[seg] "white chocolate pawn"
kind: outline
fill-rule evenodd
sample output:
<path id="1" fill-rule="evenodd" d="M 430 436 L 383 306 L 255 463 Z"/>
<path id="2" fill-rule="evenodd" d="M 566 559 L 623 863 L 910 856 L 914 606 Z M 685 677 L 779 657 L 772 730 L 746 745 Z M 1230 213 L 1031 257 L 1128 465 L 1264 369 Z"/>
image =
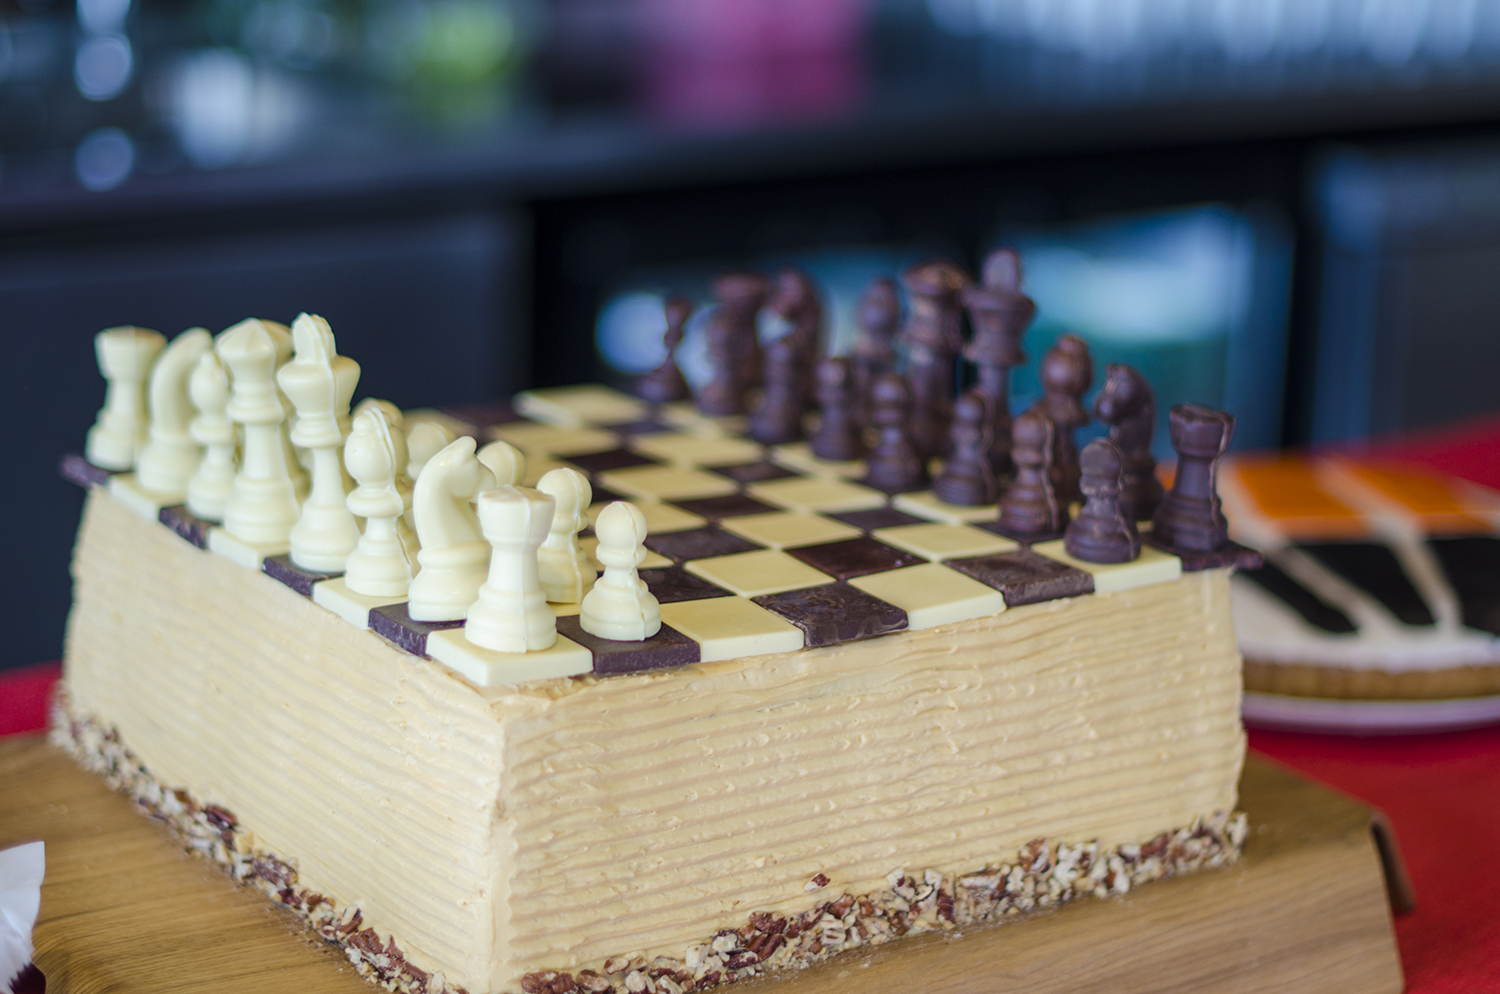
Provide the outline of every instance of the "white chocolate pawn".
<path id="1" fill-rule="evenodd" d="M 341 427 L 361 371 L 356 361 L 337 354 L 333 333 L 323 318 L 303 313 L 292 326 L 296 358 L 279 369 L 276 382 L 296 407 L 299 419 L 289 435 L 292 443 L 311 453 L 312 479 L 310 491 L 290 536 L 290 558 L 295 565 L 305 569 L 332 572 L 343 572 L 347 559 L 360 541 L 360 531 L 346 501 L 348 491 L 339 452 L 346 435 Z"/>
<path id="2" fill-rule="evenodd" d="M 221 334 L 215 347 L 218 354 L 231 373 L 231 395 L 226 414 L 242 429 L 243 453 L 232 494 L 225 508 L 224 529 L 231 535 L 247 542 L 268 545 L 286 544 L 299 515 L 296 487 L 287 460 L 284 424 L 285 414 L 274 378 L 278 350 L 272 331 L 258 319 L 247 319 Z"/>
<path id="3" fill-rule="evenodd" d="M 454 440 L 455 436 L 453 432 L 441 423 L 429 421 L 418 421 L 406 433 L 408 460 L 405 469 L 407 477 L 414 482 L 420 475 L 421 468 L 434 456 Z"/>
<path id="4" fill-rule="evenodd" d="M 149 402 L 150 422 L 148 443 L 138 458 L 135 471 L 135 484 L 148 493 L 175 502 L 182 500 L 203 455 L 202 449 L 188 431 L 193 412 L 189 395 L 189 380 L 200 358 L 211 350 L 214 340 L 205 328 L 193 328 L 179 334 L 157 357 L 150 379 Z"/>
<path id="5" fill-rule="evenodd" d="M 592 501 L 592 491 L 587 478 L 578 470 L 565 467 L 552 470 L 542 476 L 536 489 L 555 498 L 556 507 L 548 534 L 538 554 L 540 583 L 548 601 L 554 603 L 580 603 L 596 582 L 596 571 L 587 555 L 579 546 L 578 532 L 588 524 L 586 510 Z"/>
<path id="6" fill-rule="evenodd" d="M 463 619 L 487 576 L 491 548 L 481 531 L 478 519 L 470 504 L 481 493 L 494 487 L 493 474 L 475 457 L 475 440 L 463 435 L 445 448 L 425 464 L 414 491 L 413 510 L 421 549 L 417 556 L 421 569 L 411 586 L 408 609 L 413 621 L 451 621 Z"/>
<path id="7" fill-rule="evenodd" d="M 496 440 L 487 444 L 478 451 L 477 458 L 494 474 L 497 486 L 512 485 L 521 486 L 527 474 L 527 462 L 525 457 L 517 448 L 502 440 Z"/>
<path id="8" fill-rule="evenodd" d="M 371 409 L 355 418 L 352 430 L 344 446 L 344 463 L 358 484 L 347 500 L 348 510 L 366 520 L 363 534 L 359 536 L 357 547 L 347 558 L 344 581 L 350 592 L 375 597 L 397 597 L 407 593 L 415 573 L 415 553 L 402 517 L 405 505 L 396 483 L 399 465 L 393 433 L 380 409 Z"/>
<path id="9" fill-rule="evenodd" d="M 200 357 L 189 379 L 189 393 L 198 414 L 188 426 L 193 441 L 205 447 L 203 457 L 188 484 L 186 505 L 190 513 L 205 520 L 219 522 L 223 520 L 225 508 L 233 490 L 236 471 L 237 429 L 225 413 L 230 394 L 229 376 L 218 356 L 210 350 Z"/>
<path id="10" fill-rule="evenodd" d="M 600 541 L 595 554 L 605 568 L 603 575 L 581 602 L 580 625 L 584 631 L 602 638 L 619 641 L 642 641 L 655 635 L 661 628 L 660 605 L 638 574 L 638 567 L 648 553 L 643 543 L 647 530 L 644 514 L 630 502 L 617 501 L 606 507 L 595 522 L 595 530 Z"/>
<path id="11" fill-rule="evenodd" d="M 397 485 L 401 492 L 407 509 L 406 520 L 409 528 L 415 531 L 415 521 L 412 514 L 414 477 L 410 477 L 404 470 L 409 461 L 404 424 L 404 413 L 392 402 L 375 398 L 365 398 L 355 406 L 352 415 L 355 420 L 363 413 L 372 408 L 379 408 L 384 415 L 390 428 L 393 442 L 397 444 L 403 470 L 398 474 Z"/>
<path id="12" fill-rule="evenodd" d="M 99 368 L 107 382 L 105 402 L 86 437 L 85 457 L 91 463 L 106 470 L 130 470 L 147 441 L 148 433 L 145 386 L 155 359 L 165 344 L 165 338 L 158 332 L 131 326 L 102 330 L 95 338 L 95 349 Z"/>
<path id="13" fill-rule="evenodd" d="M 538 551 L 554 518 L 554 498 L 529 488 L 503 485 L 479 494 L 477 504 L 484 535 L 492 547 L 488 576 L 467 613 L 464 635 L 472 644 L 498 652 L 523 653 L 548 649 L 557 641 L 556 616 L 547 605 L 538 577 Z"/>

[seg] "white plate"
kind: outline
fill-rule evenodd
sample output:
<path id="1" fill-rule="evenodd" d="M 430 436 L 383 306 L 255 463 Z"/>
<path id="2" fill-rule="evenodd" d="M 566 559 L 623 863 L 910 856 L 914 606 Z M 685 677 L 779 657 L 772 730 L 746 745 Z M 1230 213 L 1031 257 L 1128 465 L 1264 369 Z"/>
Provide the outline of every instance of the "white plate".
<path id="1" fill-rule="evenodd" d="M 1500 696 L 1424 701 L 1370 701 L 1305 698 L 1245 692 L 1241 711 L 1247 725 L 1259 728 L 1352 735 L 1408 734 L 1464 729 L 1500 723 Z"/>

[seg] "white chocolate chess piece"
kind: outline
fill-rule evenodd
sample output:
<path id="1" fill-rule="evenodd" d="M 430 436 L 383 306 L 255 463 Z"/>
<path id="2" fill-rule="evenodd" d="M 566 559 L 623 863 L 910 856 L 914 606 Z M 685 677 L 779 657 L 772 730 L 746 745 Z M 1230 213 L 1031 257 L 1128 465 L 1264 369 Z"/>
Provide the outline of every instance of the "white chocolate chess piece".
<path id="1" fill-rule="evenodd" d="M 356 419 L 367 410 L 377 407 L 383 413 L 391 430 L 392 440 L 397 446 L 402 471 L 398 473 L 397 487 L 401 491 L 406 508 L 406 521 L 408 528 L 415 532 L 415 521 L 412 511 L 414 478 L 407 475 L 404 468 L 409 462 L 409 457 L 404 426 L 404 413 L 394 404 L 385 400 L 374 398 L 365 398 L 355 406 L 352 417 Z"/>
<path id="2" fill-rule="evenodd" d="M 476 459 L 474 438 L 463 435 L 445 448 L 425 464 L 414 494 L 413 508 L 421 550 L 417 555 L 421 569 L 411 586 L 408 610 L 413 621 L 447 621 L 463 619 L 487 576 L 491 547 L 481 533 L 479 521 L 470 504 L 481 492 L 494 488 L 493 473 Z"/>
<path id="3" fill-rule="evenodd" d="M 103 330 L 95 337 L 95 349 L 99 367 L 107 382 L 105 402 L 86 438 L 85 457 L 92 464 L 108 470 L 130 470 L 148 438 L 145 386 L 153 363 L 166 341 L 159 332 L 131 326 Z"/>
<path id="4" fill-rule="evenodd" d="M 638 575 L 638 567 L 648 554 L 643 542 L 647 534 L 645 518 L 640 509 L 628 502 L 618 501 L 606 507 L 596 520 L 595 531 L 599 539 L 596 555 L 605 568 L 604 573 L 581 603 L 580 624 L 584 631 L 599 637 L 619 641 L 642 641 L 655 635 L 661 628 L 660 604 Z"/>
<path id="5" fill-rule="evenodd" d="M 579 545 L 578 532 L 588 524 L 586 509 L 591 504 L 592 492 L 587 478 L 578 470 L 565 467 L 552 470 L 542 476 L 536 489 L 555 498 L 556 508 L 548 534 L 538 554 L 540 583 L 548 601 L 555 603 L 580 603 L 596 582 L 596 570 Z"/>
<path id="6" fill-rule="evenodd" d="M 467 613 L 464 635 L 473 644 L 493 651 L 522 653 L 548 649 L 557 641 L 556 616 L 547 605 L 538 577 L 538 552 L 554 516 L 554 498 L 533 489 L 504 485 L 478 495 L 478 515 L 492 552 L 488 576 Z"/>
<path id="7" fill-rule="evenodd" d="M 365 519 L 366 523 L 355 550 L 347 556 L 344 583 L 351 592 L 374 597 L 398 597 L 407 593 L 415 573 L 415 551 L 402 518 L 404 503 L 396 483 L 399 465 L 394 437 L 399 434 L 391 429 L 381 409 L 369 408 L 356 419 L 344 447 L 344 463 L 358 484 L 346 500 L 349 511 Z"/>
<path id="8" fill-rule="evenodd" d="M 525 457 L 517 448 L 502 440 L 497 440 L 487 444 L 478 451 L 477 457 L 494 475 L 498 486 L 512 485 L 521 486 L 527 473 L 527 462 Z"/>
<path id="9" fill-rule="evenodd" d="M 225 508 L 224 529 L 231 535 L 246 542 L 267 545 L 285 545 L 299 516 L 296 489 L 287 459 L 283 424 L 285 415 L 274 379 L 278 349 L 272 331 L 258 319 L 248 319 L 225 331 L 217 341 L 216 352 L 230 371 L 232 392 L 226 413 L 242 430 L 243 456 L 232 494 Z"/>
<path id="10" fill-rule="evenodd" d="M 406 433 L 408 460 L 405 469 L 407 477 L 414 482 L 419 477 L 422 467 L 434 456 L 454 440 L 455 434 L 441 422 L 421 421 L 412 425 Z"/>
<path id="11" fill-rule="evenodd" d="M 193 412 L 189 394 L 189 380 L 201 357 L 212 349 L 213 337 L 204 328 L 193 328 L 179 334 L 158 356 L 150 379 L 149 402 L 150 422 L 148 443 L 138 458 L 135 471 L 135 483 L 147 493 L 164 498 L 170 503 L 181 501 L 202 457 L 202 449 L 188 431 Z"/>
<path id="12" fill-rule="evenodd" d="M 205 447 L 203 457 L 187 488 L 187 507 L 192 514 L 205 520 L 219 522 L 223 520 L 226 505 L 232 494 L 236 472 L 237 429 L 225 413 L 230 395 L 229 376 L 218 356 L 210 350 L 200 357 L 189 379 L 190 396 L 199 413 L 188 426 L 194 441 Z"/>
<path id="13" fill-rule="evenodd" d="M 341 427 L 361 371 L 355 360 L 337 354 L 334 336 L 324 318 L 303 313 L 295 321 L 292 328 L 295 350 L 295 359 L 279 369 L 276 382 L 297 408 L 298 420 L 290 434 L 291 442 L 311 453 L 312 477 L 310 492 L 290 537 L 290 558 L 299 568 L 340 573 L 360 540 L 359 528 L 347 504 L 347 489 L 339 452 L 346 436 Z"/>
<path id="14" fill-rule="evenodd" d="M 286 463 L 295 488 L 299 504 L 307 498 L 310 486 L 310 479 L 308 471 L 311 461 L 310 453 L 294 445 L 290 438 L 290 430 L 295 426 L 297 415 L 295 406 L 278 384 L 277 394 L 286 417 L 281 427 L 282 445 L 286 454 Z M 260 320 L 262 325 L 270 335 L 276 350 L 275 368 L 278 372 L 292 358 L 294 346 L 290 328 L 276 321 Z"/>

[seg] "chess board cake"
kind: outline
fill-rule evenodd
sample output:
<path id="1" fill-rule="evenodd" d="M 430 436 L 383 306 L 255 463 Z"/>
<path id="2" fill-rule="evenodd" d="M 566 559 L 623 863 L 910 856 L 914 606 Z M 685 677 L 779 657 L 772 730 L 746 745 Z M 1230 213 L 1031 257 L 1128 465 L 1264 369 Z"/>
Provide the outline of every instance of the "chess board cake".
<path id="1" fill-rule="evenodd" d="M 857 462 L 817 459 L 806 441 L 771 445 L 747 436 L 746 420 L 588 386 L 529 392 L 510 405 L 408 412 L 362 403 L 349 430 L 332 430 L 354 387 L 323 323 L 303 316 L 292 329 L 249 321 L 217 338 L 167 346 L 134 328 L 101 337 L 101 366 L 116 380 L 85 457 L 65 458 L 62 472 L 90 489 L 73 561 L 75 592 L 54 739 L 183 834 L 191 845 L 302 915 L 365 974 L 390 989 L 680 994 L 924 932 L 963 928 L 1233 860 L 1245 839 L 1235 793 L 1245 749 L 1227 560 L 1136 546 L 1118 563 L 1078 559 L 1072 538 L 1026 542 L 998 533 L 995 509 L 949 504 L 927 489 L 893 495 L 860 482 Z M 536 621 L 539 518 L 507 531 L 495 508 L 556 507 L 549 478 L 588 496 L 576 516 L 582 543 L 606 568 L 579 604 L 552 599 L 544 642 L 527 652 L 479 644 L 479 606 L 512 595 Z M 433 618 L 434 591 L 406 575 L 407 594 L 368 593 L 404 560 L 405 511 L 416 511 L 421 576 L 455 580 L 474 548 L 422 524 L 441 480 L 460 519 L 471 494 L 453 480 L 503 483 L 477 495 L 491 569 L 466 617 Z M 363 525 L 344 572 L 318 565 L 339 536 L 340 443 Z M 644 635 L 601 637 L 595 592 L 646 603 Z M 1085 491 L 1118 494 L 1119 453 L 1096 442 L 1082 460 Z M 147 477 L 189 436 L 203 446 L 196 470 L 178 470 L 176 497 Z M 1090 490 L 1091 457 L 1112 457 L 1113 489 Z M 617 522 L 630 506 L 643 542 L 620 549 Z M 530 541 L 514 576 L 493 565 Z M 146 369 L 152 368 L 150 436 L 143 427 Z M 402 497 L 402 465 L 416 478 L 414 502 Z M 288 436 L 277 408 L 286 402 L 299 414 Z"/>
<path id="2" fill-rule="evenodd" d="M 1233 579 L 1236 629 L 1245 659 L 1246 687 L 1251 692 L 1297 697 L 1376 701 L 1435 701 L 1500 695 L 1500 494 L 1424 467 L 1355 455 L 1244 455 L 1228 461 L 1221 477 L 1221 492 L 1238 540 L 1263 552 L 1266 565 L 1237 574 Z"/>

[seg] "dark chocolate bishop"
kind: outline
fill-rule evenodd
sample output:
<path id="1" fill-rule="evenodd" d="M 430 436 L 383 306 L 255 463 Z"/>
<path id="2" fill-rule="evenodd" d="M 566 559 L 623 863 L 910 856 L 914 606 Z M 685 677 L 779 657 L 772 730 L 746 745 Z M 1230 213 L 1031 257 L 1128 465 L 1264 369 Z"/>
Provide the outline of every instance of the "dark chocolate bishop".
<path id="1" fill-rule="evenodd" d="M 879 440 L 867 459 L 867 472 L 863 482 L 888 493 L 898 493 L 924 489 L 929 479 L 925 460 L 918 454 L 912 442 L 909 429 L 911 394 L 905 379 L 898 374 L 886 372 L 873 383 L 870 397 L 872 422 L 879 433 Z"/>
<path id="2" fill-rule="evenodd" d="M 766 351 L 765 384 L 760 405 L 751 418 L 748 432 L 751 438 L 767 445 L 787 444 L 803 439 L 802 423 L 804 408 L 801 379 L 802 361 L 799 346 L 789 334 L 772 343 Z"/>
<path id="3" fill-rule="evenodd" d="M 1127 364 L 1109 364 L 1106 378 L 1093 406 L 1094 416 L 1100 423 L 1110 426 L 1109 438 L 1120 451 L 1124 461 L 1123 479 L 1120 503 L 1122 512 L 1132 521 L 1150 520 L 1163 497 L 1163 488 L 1156 476 L 1156 461 L 1151 451 L 1156 417 L 1156 404 L 1153 390 L 1143 375 Z"/>
<path id="4" fill-rule="evenodd" d="M 1169 411 L 1170 439 L 1178 457 L 1173 487 L 1157 509 L 1152 521 L 1152 544 L 1175 553 L 1205 553 L 1216 551 L 1228 542 L 1228 529 L 1217 491 L 1217 467 L 1232 438 L 1235 419 L 1226 412 L 1194 404 L 1179 404 Z"/>
<path id="5" fill-rule="evenodd" d="M 982 286 L 966 287 L 961 296 L 970 317 L 974 335 L 964 349 L 964 356 L 977 367 L 979 387 L 992 401 L 993 421 L 990 460 L 993 469 L 1003 480 L 1015 473 L 1011 455 L 1011 424 L 1009 385 L 1010 370 L 1025 363 L 1028 358 L 1021 348 L 1021 340 L 1035 313 L 1035 303 L 1020 292 L 1021 277 L 1020 258 L 1013 249 L 999 249 L 988 256 L 984 264 Z"/>
<path id="6" fill-rule="evenodd" d="M 1078 454 L 1074 431 L 1090 422 L 1089 415 L 1080 402 L 1093 381 L 1092 361 L 1084 340 L 1072 335 L 1063 335 L 1043 357 L 1040 373 L 1044 394 L 1033 406 L 1051 420 L 1055 428 L 1053 461 L 1051 471 L 1057 498 L 1064 507 L 1080 499 Z"/>
<path id="7" fill-rule="evenodd" d="M 952 450 L 933 486 L 933 494 L 946 503 L 963 506 L 982 506 L 994 504 L 998 496 L 996 477 L 990 461 L 992 427 L 994 423 L 992 401 L 977 386 L 959 397 L 954 406 L 954 417 L 951 430 Z"/>
<path id="8" fill-rule="evenodd" d="M 676 361 L 676 351 L 684 336 L 685 326 L 693 311 L 693 302 L 681 297 L 674 297 L 667 300 L 664 306 L 667 328 L 663 339 L 666 349 L 666 355 L 662 363 L 653 370 L 645 374 L 637 381 L 636 392 L 643 399 L 653 403 L 666 403 L 688 399 L 691 393 Z"/>
<path id="9" fill-rule="evenodd" d="M 719 416 L 742 414 L 746 408 L 746 393 L 760 384 L 761 358 L 758 338 L 757 315 L 768 294 L 768 280 L 758 273 L 727 273 L 715 280 L 714 291 L 718 306 L 710 320 L 707 335 L 708 353 L 714 376 L 697 394 L 697 407 L 705 414 Z"/>
<path id="10" fill-rule="evenodd" d="M 866 447 L 861 428 L 855 419 L 855 386 L 853 370 L 849 360 L 843 357 L 831 357 L 818 364 L 816 371 L 821 418 L 819 427 L 810 440 L 810 448 L 816 458 L 829 461 L 853 461 L 865 456 Z"/>
<path id="11" fill-rule="evenodd" d="M 912 436 L 914 445 L 923 458 L 947 455 L 951 443 L 949 436 L 957 357 L 962 347 L 962 310 L 958 296 L 971 282 L 967 274 L 949 261 L 935 260 L 910 267 L 900 277 L 908 295 L 908 316 L 899 338 L 907 351 L 908 373 L 912 396 Z"/>
<path id="12" fill-rule="evenodd" d="M 777 273 L 773 294 L 765 307 L 791 325 L 788 335 L 797 348 L 800 380 L 803 390 L 804 405 L 809 407 L 816 403 L 815 365 L 821 352 L 820 341 L 823 318 L 823 307 L 811 278 L 803 270 L 788 268 Z"/>
<path id="13" fill-rule="evenodd" d="M 1034 408 L 1015 418 L 1012 431 L 1012 455 L 1016 465 L 1016 476 L 1000 501 L 1000 513 L 996 530 L 1010 537 L 1029 542 L 1053 539 L 1061 535 L 1068 522 L 1067 505 L 1059 500 L 1054 489 L 1052 470 L 1056 429 L 1045 413 Z"/>
<path id="14" fill-rule="evenodd" d="M 855 419 L 861 427 L 869 425 L 869 396 L 874 383 L 882 374 L 895 371 L 897 356 L 893 341 L 900 324 L 900 304 L 895 282 L 888 278 L 880 278 L 872 282 L 860 302 L 856 317 L 858 332 L 851 353 L 855 382 Z"/>
<path id="15" fill-rule="evenodd" d="M 1134 521 L 1123 514 L 1120 504 L 1124 462 L 1121 452 L 1110 440 L 1100 438 L 1089 443 L 1080 455 L 1081 487 L 1085 502 L 1077 518 L 1068 525 L 1064 537 L 1064 547 L 1068 554 L 1082 561 L 1101 564 L 1131 562 L 1140 556 L 1141 538 Z"/>

